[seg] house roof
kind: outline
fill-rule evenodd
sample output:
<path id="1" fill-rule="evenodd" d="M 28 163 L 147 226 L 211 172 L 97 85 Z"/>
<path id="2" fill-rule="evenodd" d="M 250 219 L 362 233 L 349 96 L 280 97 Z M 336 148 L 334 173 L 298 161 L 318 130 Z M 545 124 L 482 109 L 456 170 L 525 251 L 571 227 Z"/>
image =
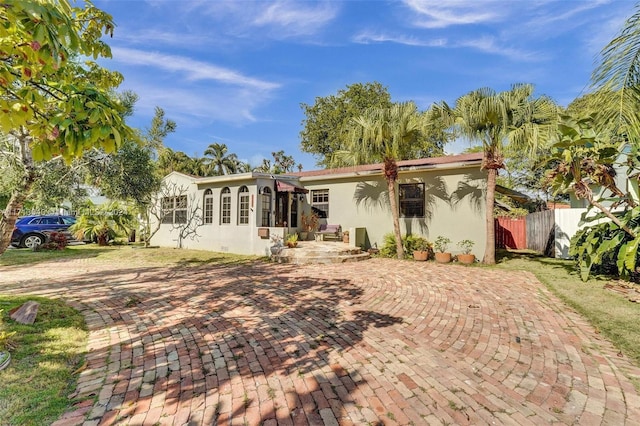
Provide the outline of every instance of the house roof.
<path id="1" fill-rule="evenodd" d="M 410 170 L 430 168 L 446 168 L 461 167 L 473 165 L 480 165 L 483 157 L 483 153 L 471 153 L 467 154 L 463 154 L 438 157 L 398 161 L 397 164 L 400 170 Z M 297 172 L 288 175 L 304 178 L 310 178 L 318 176 L 356 175 L 382 172 L 383 168 L 383 163 L 353 166 L 338 168 Z"/>
<path id="2" fill-rule="evenodd" d="M 506 196 L 516 201 L 521 203 L 525 203 L 529 201 L 530 197 L 523 193 L 517 191 L 500 185 L 496 185 L 496 192 Z"/>

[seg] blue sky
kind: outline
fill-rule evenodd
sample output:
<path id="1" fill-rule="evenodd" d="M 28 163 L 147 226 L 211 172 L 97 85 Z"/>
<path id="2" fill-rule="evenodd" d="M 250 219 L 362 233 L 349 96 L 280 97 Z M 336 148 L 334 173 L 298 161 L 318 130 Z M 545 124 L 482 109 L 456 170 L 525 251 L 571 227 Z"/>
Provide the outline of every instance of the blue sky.
<path id="1" fill-rule="evenodd" d="M 422 110 L 441 100 L 453 103 L 457 97 L 482 86 L 504 91 L 514 83 L 534 83 L 537 94 L 546 94 L 564 106 L 588 90 L 589 80 L 598 53 L 619 31 L 626 19 L 633 14 L 635 2 L 629 0 L 491 1 L 406 0 L 402 1 L 150 1 L 98 0 L 93 4 L 113 15 L 117 26 L 110 44 L 114 58 L 102 64 L 123 74 L 126 80 L 120 88 L 134 90 L 140 97 L 131 125 L 144 129 L 149 125 L 156 105 L 165 109 L 167 117 L 177 121 L 177 131 L 165 140 L 167 146 L 199 157 L 211 142 L 224 143 L 242 159 L 256 165 L 282 148 L 307 170 L 316 169 L 314 156 L 299 151 L 299 135 L 304 117 L 300 103 L 313 104 L 315 98 L 330 95 L 352 83 L 377 81 L 388 87 L 394 101 L 414 100 Z M 460 142 L 447 147 L 452 154 L 465 147 Z"/>

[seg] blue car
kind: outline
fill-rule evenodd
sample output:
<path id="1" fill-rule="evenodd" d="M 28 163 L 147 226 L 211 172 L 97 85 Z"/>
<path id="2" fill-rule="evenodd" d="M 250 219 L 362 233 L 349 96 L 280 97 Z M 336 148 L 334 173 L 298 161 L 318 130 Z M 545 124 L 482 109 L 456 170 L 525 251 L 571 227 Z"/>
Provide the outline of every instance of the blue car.
<path id="1" fill-rule="evenodd" d="M 14 228 L 11 240 L 11 244 L 16 247 L 23 247 L 33 248 L 46 242 L 48 233 L 62 231 L 69 240 L 73 238 L 67 229 L 76 222 L 75 216 L 57 215 L 39 215 L 37 216 L 26 216 L 18 218 Z"/>

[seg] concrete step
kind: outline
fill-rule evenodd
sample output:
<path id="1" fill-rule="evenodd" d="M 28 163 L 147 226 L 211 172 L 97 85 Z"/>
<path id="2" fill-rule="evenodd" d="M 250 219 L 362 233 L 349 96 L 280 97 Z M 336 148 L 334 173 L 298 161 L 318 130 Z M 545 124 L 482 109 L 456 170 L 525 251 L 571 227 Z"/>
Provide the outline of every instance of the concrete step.
<path id="1" fill-rule="evenodd" d="M 280 263 L 305 264 L 320 264 L 352 262 L 364 260 L 370 258 L 370 253 L 364 252 L 358 247 L 354 247 L 340 242 L 314 242 L 307 241 L 300 242 L 296 248 L 283 248 L 279 254 L 272 256 L 272 259 Z"/>
<path id="2" fill-rule="evenodd" d="M 273 259 L 279 263 L 302 264 L 330 264 L 337 263 L 356 262 L 366 260 L 370 258 L 369 253 L 359 253 L 359 254 L 328 256 L 289 256 L 282 254 L 277 256 L 273 256 Z"/>

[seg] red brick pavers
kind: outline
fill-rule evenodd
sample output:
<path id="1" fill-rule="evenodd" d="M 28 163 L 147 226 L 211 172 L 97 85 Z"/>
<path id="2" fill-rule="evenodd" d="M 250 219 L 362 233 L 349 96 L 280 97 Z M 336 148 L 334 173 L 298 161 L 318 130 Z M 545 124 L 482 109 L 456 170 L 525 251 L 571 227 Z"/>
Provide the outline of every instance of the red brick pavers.
<path id="1" fill-rule="evenodd" d="M 87 367 L 81 374 L 74 397 L 80 402 L 54 424 L 61 425 L 127 424 L 132 425 L 312 425 L 565 424 L 637 424 L 640 418 L 640 399 L 629 377 L 640 378 L 640 370 L 623 357 L 584 320 L 550 293 L 529 273 L 378 259 L 353 264 L 300 266 L 254 263 L 248 265 L 180 267 L 129 266 L 125 256 L 120 266 L 93 260 L 54 262 L 2 269 L 0 281 L 4 293 L 28 293 L 62 298 L 83 312 L 90 330 Z"/>

